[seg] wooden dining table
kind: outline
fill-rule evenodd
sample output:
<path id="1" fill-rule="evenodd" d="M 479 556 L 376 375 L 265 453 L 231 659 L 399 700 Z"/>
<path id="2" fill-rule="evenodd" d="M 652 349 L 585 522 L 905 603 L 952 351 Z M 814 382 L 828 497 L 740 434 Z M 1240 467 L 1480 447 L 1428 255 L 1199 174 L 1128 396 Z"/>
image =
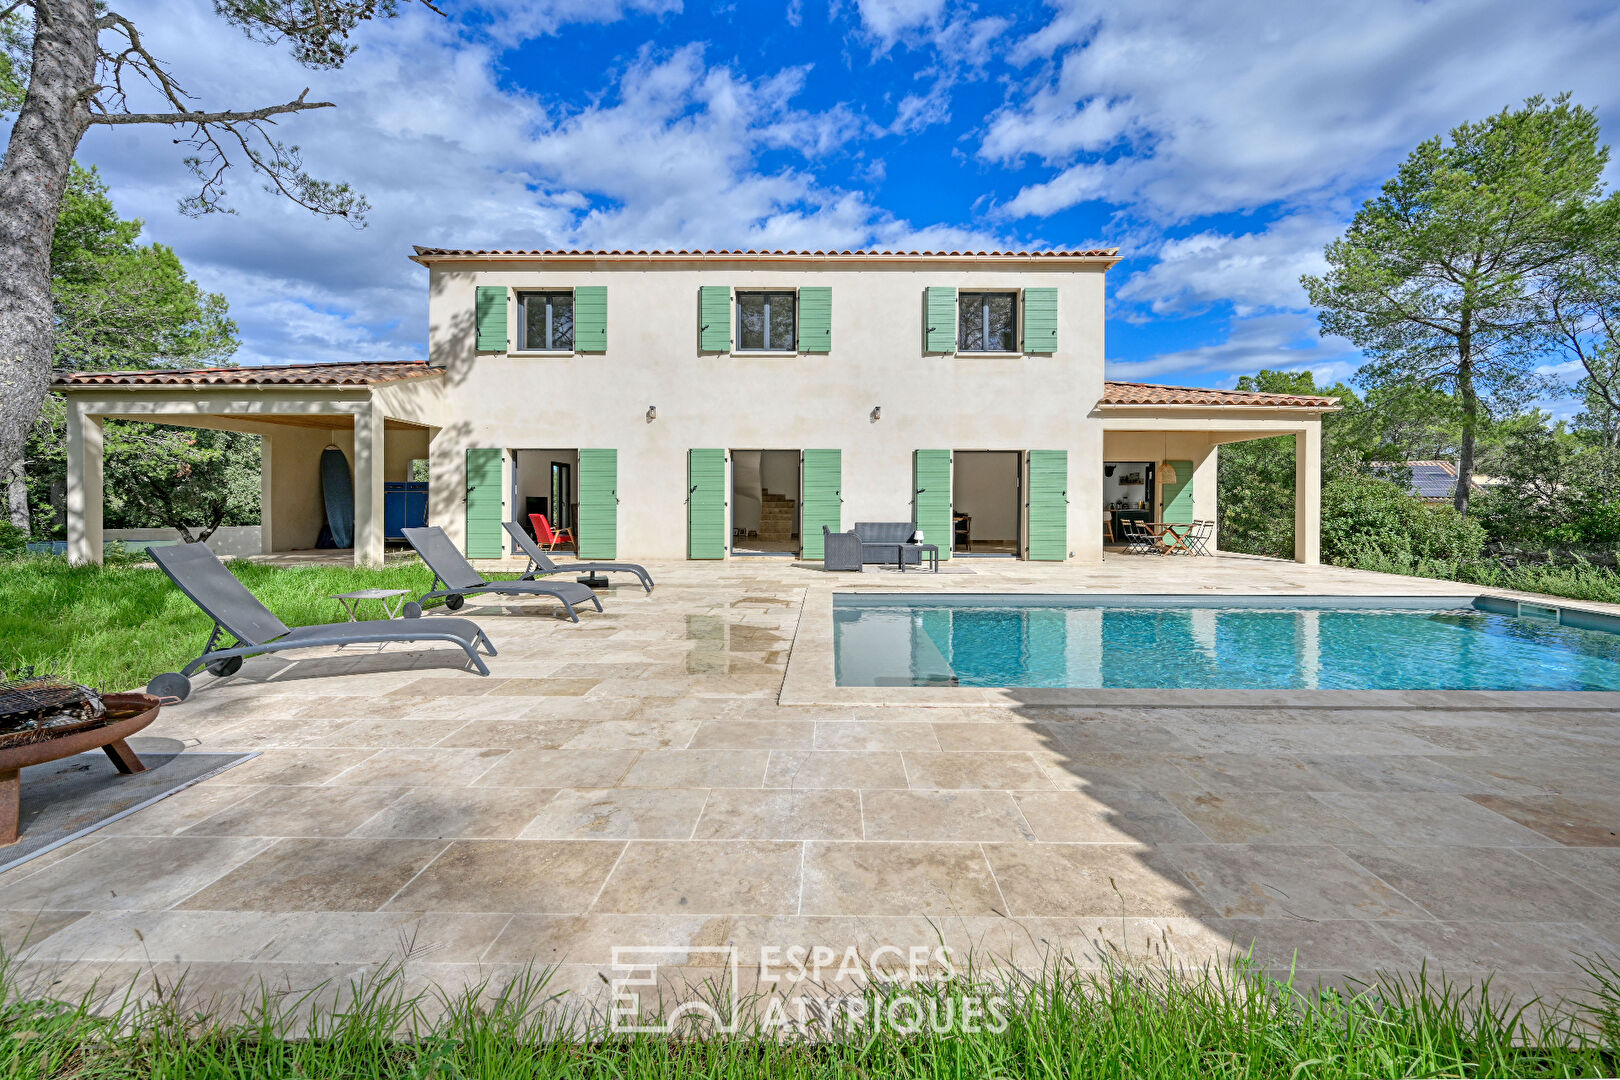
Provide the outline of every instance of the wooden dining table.
<path id="1" fill-rule="evenodd" d="M 1195 554 L 1188 540 L 1195 526 L 1191 523 L 1148 522 L 1143 525 L 1153 536 L 1165 554 L 1182 554 L 1191 555 Z"/>

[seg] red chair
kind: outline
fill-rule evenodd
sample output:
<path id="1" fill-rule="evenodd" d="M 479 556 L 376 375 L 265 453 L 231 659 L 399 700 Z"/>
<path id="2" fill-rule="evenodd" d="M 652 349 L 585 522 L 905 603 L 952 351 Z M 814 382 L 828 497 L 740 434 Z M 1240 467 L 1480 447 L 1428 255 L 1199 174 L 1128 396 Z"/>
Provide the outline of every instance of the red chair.
<path id="1" fill-rule="evenodd" d="M 546 516 L 542 514 L 530 514 L 530 520 L 537 541 L 548 553 L 559 543 L 565 543 L 568 547 L 577 551 L 577 545 L 570 529 L 553 530 Z"/>

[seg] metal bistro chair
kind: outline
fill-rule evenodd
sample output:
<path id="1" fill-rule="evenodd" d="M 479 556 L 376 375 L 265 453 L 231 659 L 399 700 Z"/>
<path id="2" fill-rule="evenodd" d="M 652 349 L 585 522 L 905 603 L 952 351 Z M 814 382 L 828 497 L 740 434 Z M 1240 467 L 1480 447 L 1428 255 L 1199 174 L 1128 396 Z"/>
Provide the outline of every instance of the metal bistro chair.
<path id="1" fill-rule="evenodd" d="M 1207 520 L 1199 520 L 1194 522 L 1194 527 L 1186 539 L 1187 545 L 1194 556 L 1214 556 L 1208 545 L 1213 539 L 1215 522 Z"/>
<path id="2" fill-rule="evenodd" d="M 1143 555 L 1152 554 L 1159 552 L 1156 538 L 1143 522 L 1132 519 L 1125 519 L 1121 524 L 1127 543 L 1127 553 Z"/>

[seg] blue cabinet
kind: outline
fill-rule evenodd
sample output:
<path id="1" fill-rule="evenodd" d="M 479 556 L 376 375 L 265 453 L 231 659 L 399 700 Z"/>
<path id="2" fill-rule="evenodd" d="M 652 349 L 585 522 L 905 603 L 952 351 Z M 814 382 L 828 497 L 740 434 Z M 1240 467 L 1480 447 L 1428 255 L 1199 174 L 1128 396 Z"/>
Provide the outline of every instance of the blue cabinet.
<path id="1" fill-rule="evenodd" d="M 385 539 L 403 539 L 403 529 L 409 527 L 423 527 L 427 522 L 428 483 L 424 482 L 385 482 L 384 501 Z"/>

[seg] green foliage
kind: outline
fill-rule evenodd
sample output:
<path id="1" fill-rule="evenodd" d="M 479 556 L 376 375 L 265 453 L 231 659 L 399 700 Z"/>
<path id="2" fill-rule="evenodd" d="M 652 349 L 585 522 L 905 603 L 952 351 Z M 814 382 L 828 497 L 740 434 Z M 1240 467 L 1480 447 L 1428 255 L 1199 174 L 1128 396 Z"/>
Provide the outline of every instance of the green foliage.
<path id="1" fill-rule="evenodd" d="M 213 623 L 154 566 L 119 561 L 101 565 L 69 566 L 64 557 L 35 555 L 0 563 L 0 671 L 15 671 L 32 665 L 108 691 L 142 687 L 154 674 L 176 670 L 201 652 Z M 374 571 L 337 566 L 287 568 L 234 559 L 228 565 L 255 595 L 291 627 L 336 621 L 344 617 L 332 594 L 365 588 L 407 588 L 418 594 L 429 591 L 432 576 L 418 560 Z"/>
<path id="2" fill-rule="evenodd" d="M 1452 129 L 1449 142 L 1436 137 L 1422 143 L 1356 215 L 1345 236 L 1327 246 L 1328 274 L 1301 278 L 1325 333 L 1347 337 L 1370 358 L 1360 374 L 1361 383 L 1399 393 L 1442 390 L 1454 393 L 1461 413 L 1460 472 L 1472 474 L 1475 439 L 1485 418 L 1547 387 L 1538 372 L 1546 320 L 1539 297 L 1584 257 L 1605 244 L 1620 202 L 1603 196 L 1603 174 L 1610 152 L 1600 142 L 1596 115 L 1564 96 L 1549 101 L 1534 96 L 1522 107 Z M 1458 506 L 1466 510 L 1469 487 L 1459 482 Z"/>
<path id="3" fill-rule="evenodd" d="M 1326 482 L 1322 491 L 1322 556 L 1327 561 L 1349 566 L 1373 553 L 1398 562 L 1445 561 L 1462 564 L 1479 560 L 1487 538 L 1480 523 L 1457 513 L 1451 507 L 1430 505 L 1410 495 L 1403 486 L 1386 478 L 1353 471 Z"/>
<path id="4" fill-rule="evenodd" d="M 28 538 L 28 533 L 7 521 L 0 521 L 0 559 L 12 558 L 25 554 Z"/>
<path id="5" fill-rule="evenodd" d="M 491 981 L 438 995 L 409 992 L 403 963 L 361 981 L 293 995 L 266 985 L 238 1017 L 210 1013 L 184 985 L 152 998 L 109 984 L 98 989 L 114 1003 L 113 1015 L 98 1015 L 85 1000 L 60 1003 L 23 994 L 18 973 L 7 977 L 0 1022 L 17 1036 L 0 1041 L 0 1068 L 7 1076 L 245 1080 L 277 1077 L 456 1078 L 559 1077 L 612 1080 L 780 1078 L 784 1080 L 919 1080 L 990 1077 L 1280 1080 L 1412 1077 L 1554 1077 L 1615 1075 L 1615 974 L 1600 961 L 1592 964 L 1598 991 L 1586 1002 L 1515 1007 L 1490 987 L 1412 976 L 1337 991 L 1271 978 L 1242 961 L 1186 971 L 1118 959 L 1093 972 L 1057 956 L 1037 971 L 970 970 L 952 980 L 891 990 L 875 984 L 859 996 L 866 1010 L 911 1015 L 961 1017 L 964 1003 L 995 995 L 1009 1002 L 1005 1024 L 901 1033 L 882 1023 L 838 1037 L 822 1022 L 805 1039 L 751 1023 L 729 1037 L 696 1031 L 680 1037 L 613 1033 L 573 1000 L 532 968 L 503 985 Z M 682 998 L 716 998 L 712 984 L 690 988 Z"/>

